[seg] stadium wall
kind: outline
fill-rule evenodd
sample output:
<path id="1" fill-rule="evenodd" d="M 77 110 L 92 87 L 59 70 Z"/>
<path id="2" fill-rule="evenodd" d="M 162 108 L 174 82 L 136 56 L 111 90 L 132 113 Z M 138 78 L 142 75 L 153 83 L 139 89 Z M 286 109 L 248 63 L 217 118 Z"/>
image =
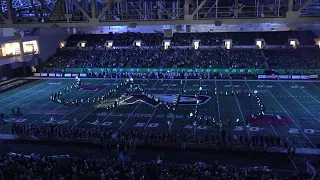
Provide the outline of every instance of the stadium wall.
<path id="1" fill-rule="evenodd" d="M 320 30 L 313 30 L 313 32 L 319 39 L 320 37 Z"/>
<path id="2" fill-rule="evenodd" d="M 8 79 L 18 77 L 22 77 L 26 75 L 31 75 L 32 73 L 30 67 L 26 67 L 26 69 L 23 68 L 25 68 L 23 64 L 21 63 L 10 63 L 12 64 L 8 64 L 2 65 L 0 67 L 0 81 L 7 78 Z"/>
<path id="3" fill-rule="evenodd" d="M 40 51 L 39 57 L 43 63 L 44 62 L 49 58 L 49 57 L 53 55 L 60 46 L 60 42 L 64 41 L 65 40 L 69 37 L 69 34 L 61 29 L 57 28 L 58 29 L 47 29 L 44 28 L 40 29 L 40 34 L 38 40 L 39 47 Z"/>

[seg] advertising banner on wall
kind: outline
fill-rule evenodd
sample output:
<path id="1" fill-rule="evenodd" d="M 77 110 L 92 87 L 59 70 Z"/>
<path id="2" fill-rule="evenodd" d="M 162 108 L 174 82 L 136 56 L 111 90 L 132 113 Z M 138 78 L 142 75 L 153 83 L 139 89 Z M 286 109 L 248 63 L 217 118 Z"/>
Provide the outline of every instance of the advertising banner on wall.
<path id="1" fill-rule="evenodd" d="M 63 69 L 60 69 L 61 72 L 68 73 L 94 73 L 98 72 L 119 73 L 124 72 L 141 73 L 162 72 L 172 72 L 189 73 L 187 72 L 194 73 L 219 73 L 240 74 L 262 74 L 264 73 L 264 69 L 207 69 L 201 68 L 197 69 L 189 68 L 93 68 L 89 69 L 85 68 L 67 68 Z"/>
<path id="2" fill-rule="evenodd" d="M 318 75 L 310 75 L 310 77 L 309 75 L 310 79 L 318 79 Z"/>
<path id="3" fill-rule="evenodd" d="M 258 79 L 279 79 L 283 80 L 288 79 L 298 80 L 300 79 L 304 80 L 313 79 L 318 79 L 318 75 L 258 75 Z"/>
<path id="4" fill-rule="evenodd" d="M 291 79 L 291 75 L 279 75 L 279 79 Z"/>
<path id="5" fill-rule="evenodd" d="M 81 72 L 80 77 L 87 77 L 87 74 L 82 73 Z"/>

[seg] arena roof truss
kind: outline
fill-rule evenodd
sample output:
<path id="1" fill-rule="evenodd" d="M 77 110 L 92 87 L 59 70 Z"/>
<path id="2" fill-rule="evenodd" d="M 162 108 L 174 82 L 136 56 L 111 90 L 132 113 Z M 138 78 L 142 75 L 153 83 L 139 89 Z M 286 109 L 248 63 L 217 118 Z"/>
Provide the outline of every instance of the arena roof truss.
<path id="1" fill-rule="evenodd" d="M 0 20 L 0 28 L 21 28 L 44 27 L 70 27 L 103 26 L 125 26 L 134 27 L 138 25 L 174 25 L 197 24 L 216 24 L 218 27 L 220 24 L 259 23 L 312 23 L 320 21 L 320 0 L 290 0 L 286 1 L 278 0 L 269 0 L 267 3 L 266 0 L 251 0 L 240 2 L 242 0 L 160 0 L 156 1 L 152 0 L 0 0 L 1 5 Z"/>

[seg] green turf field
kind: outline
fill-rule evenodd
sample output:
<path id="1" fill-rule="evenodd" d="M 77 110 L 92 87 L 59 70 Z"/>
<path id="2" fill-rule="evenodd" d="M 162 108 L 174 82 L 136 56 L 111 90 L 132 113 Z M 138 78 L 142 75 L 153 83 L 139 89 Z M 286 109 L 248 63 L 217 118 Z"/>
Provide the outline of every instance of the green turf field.
<path id="1" fill-rule="evenodd" d="M 148 93 L 167 97 L 177 94 L 182 88 L 186 90 L 185 95 L 193 95 L 199 91 L 199 86 L 203 88 L 202 95 L 210 97 L 199 108 L 197 131 L 200 135 L 206 130 L 212 132 L 219 132 L 219 127 L 213 123 L 213 117 L 217 121 L 221 119 L 224 127 L 228 132 L 251 135 L 258 134 L 266 134 L 274 136 L 288 137 L 291 141 L 295 140 L 299 147 L 312 148 L 320 148 L 320 130 L 320 82 L 255 81 L 203 80 L 189 80 L 185 81 L 177 80 L 156 80 L 136 79 L 133 83 L 140 86 Z M 163 104 L 154 107 L 140 101 L 130 105 L 123 105 L 108 111 L 103 104 L 92 107 L 79 107 L 62 105 L 51 101 L 49 96 L 54 92 L 62 90 L 74 81 L 73 79 L 41 79 L 0 94 L 0 113 L 4 113 L 6 119 L 14 120 L 18 123 L 31 124 L 46 124 L 52 116 L 57 121 L 56 125 L 72 127 L 92 127 L 103 126 L 114 130 L 138 128 L 142 128 L 151 131 L 173 131 L 180 130 L 193 131 L 188 115 L 196 106 L 192 104 L 186 105 L 180 105 L 175 113 L 167 109 Z M 79 99 L 96 98 L 113 89 L 115 84 L 122 82 L 124 80 L 100 79 L 84 79 L 82 83 L 88 86 L 98 86 L 104 88 L 73 90 L 65 96 L 70 99 Z M 266 108 L 266 114 L 273 115 L 273 121 L 264 121 L 246 126 L 247 117 L 258 112 L 259 108 L 255 100 L 244 95 L 232 96 L 231 91 L 248 91 L 257 90 L 262 102 Z M 11 123 L 0 122 L 0 133 L 9 133 Z M 23 116 L 18 118 L 11 113 L 11 108 L 20 107 Z M 126 91 L 125 86 L 120 91 L 112 96 L 117 97 Z M 218 95 L 213 94 L 216 87 Z M 169 119 L 172 125 L 166 124 Z M 226 119 L 230 119 L 231 126 Z M 241 120 L 237 124 L 236 119 Z M 118 123 L 121 119 L 123 124 Z M 219 95 L 222 90 L 223 95 Z M 225 95 L 226 90 L 229 94 Z M 208 90 L 208 94 L 204 93 Z"/>

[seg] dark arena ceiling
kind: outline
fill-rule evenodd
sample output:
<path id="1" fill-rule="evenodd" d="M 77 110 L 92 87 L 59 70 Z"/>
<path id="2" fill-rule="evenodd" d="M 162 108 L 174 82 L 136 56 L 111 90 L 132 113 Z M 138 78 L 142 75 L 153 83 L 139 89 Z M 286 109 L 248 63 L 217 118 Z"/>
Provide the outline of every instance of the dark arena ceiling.
<path id="1" fill-rule="evenodd" d="M 147 25 L 175 25 L 198 24 L 213 24 L 217 26 L 223 25 L 273 23 L 284 24 L 294 24 L 299 23 L 299 28 L 313 24 L 317 25 L 320 20 L 320 0 L 157 0 L 85 0 L 1 0 L 0 28 L 23 28 L 46 27 L 86 27 L 109 26 L 126 26 L 133 27 Z"/>

